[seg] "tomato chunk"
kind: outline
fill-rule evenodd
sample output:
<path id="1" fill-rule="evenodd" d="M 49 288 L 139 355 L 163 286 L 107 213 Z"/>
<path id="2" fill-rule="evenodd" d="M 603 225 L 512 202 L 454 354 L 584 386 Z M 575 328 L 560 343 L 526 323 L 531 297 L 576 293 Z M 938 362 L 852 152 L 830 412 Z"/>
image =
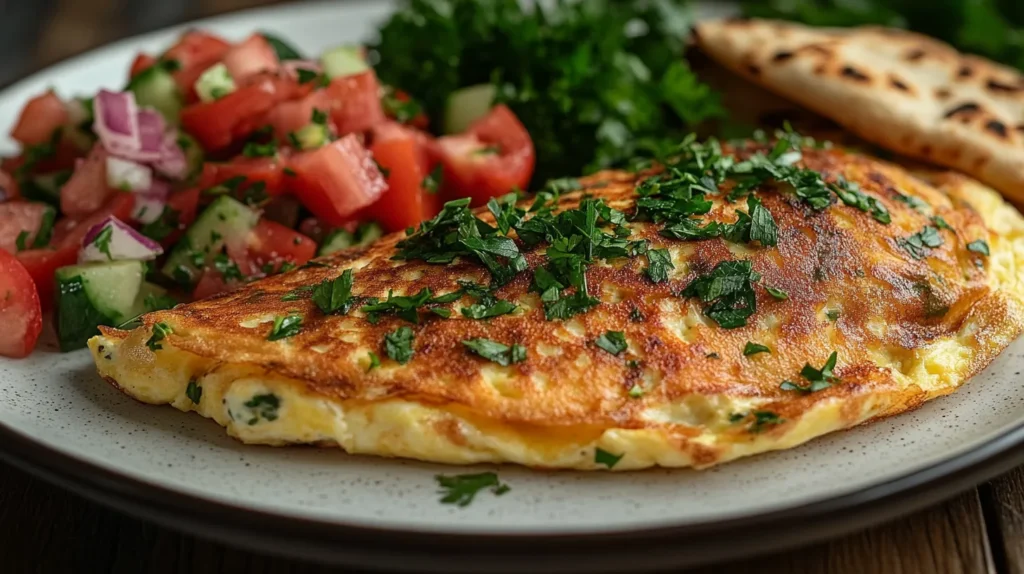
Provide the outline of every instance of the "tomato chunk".
<path id="1" fill-rule="evenodd" d="M 42 308 L 32 278 L 22 264 L 12 255 L 0 249 L 0 324 L 4 325 L 0 332 L 0 355 L 15 358 L 21 358 L 30 354 L 35 347 L 38 338 L 42 330 Z"/>
<path id="2" fill-rule="evenodd" d="M 335 102 L 326 90 L 321 89 L 313 92 L 301 99 L 283 102 L 268 114 L 266 122 L 274 127 L 274 133 L 278 140 L 284 142 L 288 142 L 288 133 L 297 131 L 312 122 L 313 110 L 319 110 L 325 113 L 330 117 Z"/>
<path id="3" fill-rule="evenodd" d="M 129 77 L 134 78 L 135 76 L 156 64 L 159 61 L 154 57 L 145 53 L 139 53 L 133 61 L 130 68 Z"/>
<path id="4" fill-rule="evenodd" d="M 489 198 L 503 195 L 515 189 L 526 189 L 532 176 L 535 163 L 535 152 L 532 140 L 525 128 L 512 111 L 504 105 L 498 105 L 486 116 L 473 123 L 465 134 L 442 137 L 437 140 L 444 168 L 444 190 L 455 197 L 470 197 L 474 206 L 484 205 Z"/>
<path id="5" fill-rule="evenodd" d="M 207 298 L 222 293 L 228 292 L 239 288 L 243 283 L 235 280 L 229 281 L 225 280 L 223 276 L 214 269 L 207 269 L 203 273 L 193 292 L 192 297 L 197 300 Z"/>
<path id="6" fill-rule="evenodd" d="M 71 177 L 60 190 L 60 199 L 61 209 L 64 214 L 73 218 L 86 216 L 101 208 L 112 194 L 121 193 L 117 190 L 109 188 L 107 182 L 107 160 L 108 154 L 101 144 L 96 144 L 86 159 L 77 166 Z"/>
<path id="7" fill-rule="evenodd" d="M 345 223 L 355 212 L 376 202 L 387 188 L 387 184 L 369 152 L 354 135 L 348 135 L 317 150 L 295 155 L 289 165 L 294 172 L 292 187 L 302 203 L 319 218 L 330 225 L 336 226 Z"/>
<path id="8" fill-rule="evenodd" d="M 263 36 L 259 34 L 253 34 L 244 41 L 231 47 L 222 57 L 222 61 L 233 79 L 238 81 L 260 72 L 272 72 L 277 71 L 280 65 L 275 51 Z"/>
<path id="9" fill-rule="evenodd" d="M 385 169 L 388 188 L 378 201 L 365 210 L 365 217 L 379 222 L 388 232 L 403 230 L 433 216 L 437 198 L 423 189 L 423 182 L 429 171 L 429 163 L 414 131 L 393 123 L 387 123 L 375 128 L 371 153 L 379 165 Z"/>
<path id="10" fill-rule="evenodd" d="M 17 123 L 11 133 L 12 138 L 25 145 L 33 145 L 42 144 L 50 141 L 55 131 L 61 128 L 68 120 L 68 113 L 63 101 L 51 90 L 30 100 L 23 109 Z"/>
<path id="11" fill-rule="evenodd" d="M 170 233 L 160 241 L 161 245 L 168 248 L 178 241 L 184 233 L 185 229 L 193 223 L 196 218 L 201 192 L 199 188 L 192 188 L 170 194 L 166 206 L 171 213 L 167 214 L 164 223 L 171 227 Z"/>
<path id="12" fill-rule="evenodd" d="M 0 202 L 9 201 L 16 199 L 20 197 L 20 190 L 16 180 L 4 171 L 0 171 Z"/>
<path id="13" fill-rule="evenodd" d="M 179 68 L 173 75 L 176 82 L 189 101 L 195 101 L 194 83 L 206 69 L 220 61 L 226 52 L 231 48 L 231 44 L 216 36 L 205 32 L 193 30 L 186 33 L 180 38 L 178 42 L 164 53 L 163 59 L 177 61 Z"/>
<path id="14" fill-rule="evenodd" d="M 52 208 L 42 203 L 19 201 L 0 203 L 0 249 L 12 253 L 17 253 L 18 237 L 24 235 L 22 242 L 23 247 L 31 247 L 36 241 L 40 232 L 44 234 L 43 243 L 48 245 L 52 229 L 54 212 Z M 49 213 L 49 222 L 45 220 Z"/>
<path id="15" fill-rule="evenodd" d="M 374 72 L 370 70 L 362 73 L 333 79 L 326 89 L 332 100 L 331 118 L 339 134 L 344 134 L 364 132 L 385 121 L 386 117 L 381 104 L 380 96 L 381 92 L 378 80 Z"/>
<path id="16" fill-rule="evenodd" d="M 208 162 L 204 165 L 202 174 L 200 178 L 200 187 L 205 189 L 240 177 L 246 180 L 239 185 L 237 190 L 243 190 L 258 182 L 262 183 L 267 194 L 272 195 L 281 194 L 284 190 L 283 182 L 285 162 L 283 158 L 275 157 L 264 157 L 252 158 L 240 157 L 228 162 L 222 163 Z"/>
<path id="17" fill-rule="evenodd" d="M 264 218 L 260 220 L 250 235 L 246 246 L 247 250 L 245 254 L 235 259 L 244 275 L 253 276 L 271 274 L 280 270 L 282 264 L 301 265 L 312 259 L 316 252 L 317 244 L 310 238 L 285 226 Z"/>
<path id="18" fill-rule="evenodd" d="M 277 103 L 292 96 L 294 92 L 294 85 L 274 76 L 260 76 L 253 82 L 218 100 L 193 104 L 183 110 L 181 116 L 182 126 L 208 151 L 220 150 L 227 147 L 238 138 L 246 136 L 266 122 L 266 115 Z"/>

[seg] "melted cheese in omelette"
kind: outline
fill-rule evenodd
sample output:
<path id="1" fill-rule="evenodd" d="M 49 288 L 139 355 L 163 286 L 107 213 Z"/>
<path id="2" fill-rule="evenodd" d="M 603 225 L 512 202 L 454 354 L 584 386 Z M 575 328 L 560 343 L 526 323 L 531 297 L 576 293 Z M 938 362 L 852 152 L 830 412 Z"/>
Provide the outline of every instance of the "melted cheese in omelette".
<path id="1" fill-rule="evenodd" d="M 653 224 L 632 223 L 633 236 L 669 250 L 675 267 L 666 283 L 654 284 L 644 278 L 645 257 L 595 263 L 588 271 L 589 286 L 603 302 L 588 312 L 564 321 L 546 322 L 539 297 L 529 291 L 531 272 L 524 272 L 496 294 L 521 306 L 515 313 L 485 321 L 463 319 L 455 302 L 451 319 L 431 318 L 415 326 L 390 316 L 373 326 L 360 311 L 325 318 L 308 299 L 281 301 L 282 294 L 354 270 L 357 295 L 411 294 L 427 286 L 439 295 L 456 290 L 459 278 L 486 283 L 486 270 L 463 260 L 444 266 L 390 259 L 399 236 L 389 237 L 368 249 L 344 252 L 326 260 L 330 268 L 311 267 L 246 286 L 239 291 L 145 316 L 143 327 L 130 332 L 108 329 L 89 343 L 101 376 L 141 402 L 170 405 L 210 417 L 245 443 L 280 445 L 298 443 L 337 445 L 349 452 L 451 463 L 512 462 L 536 467 L 594 469 L 597 448 L 623 457 L 614 470 L 650 467 L 704 467 L 747 455 L 795 446 L 816 436 L 909 409 L 954 390 L 993 359 L 1021 332 L 1024 318 L 1024 219 L 995 193 L 965 177 L 944 172 L 909 174 L 901 168 L 841 151 L 804 150 L 804 164 L 831 177 L 840 174 L 883 202 L 893 216 L 888 226 L 841 202 L 815 213 L 783 191 L 762 188 L 757 194 L 779 224 L 778 247 L 766 248 L 711 240 L 683 242 L 661 237 Z M 723 329 L 703 314 L 698 301 L 677 295 L 692 279 L 724 259 L 750 259 L 766 285 L 787 291 L 787 300 L 776 300 L 759 286 L 756 311 L 745 328 Z M 634 175 L 608 172 L 584 180 L 588 193 L 629 214 L 634 198 Z M 781 380 L 797 380 L 805 362 L 820 367 L 832 351 L 838 352 L 837 383 L 809 395 L 780 389 Z M 527 361 L 503 367 L 467 353 L 460 342 L 477 336 L 527 347 Z M 910 257 L 898 242 L 931 222 L 939 215 L 951 226 L 942 244 L 920 260 Z M 406 366 L 386 359 L 381 347 L 382 336 L 405 324 L 415 329 L 414 357 Z M 266 340 L 273 318 L 293 311 L 304 315 L 304 330 L 287 340 Z M 624 331 L 630 348 L 617 358 L 593 344 L 607 330 Z M 173 328 L 155 354 L 145 345 L 156 321 Z M 717 201 L 710 218 L 733 221 L 736 205 Z M 771 353 L 743 356 L 748 340 L 770 347 Z M 988 258 L 965 248 L 979 238 L 990 244 Z M 525 252 L 531 268 L 542 261 L 543 248 Z M 577 204 L 582 193 L 563 195 L 562 208 Z M 370 351 L 382 356 L 382 366 L 368 371 Z M 928 207 L 913 209 L 900 195 L 924 200 Z"/>

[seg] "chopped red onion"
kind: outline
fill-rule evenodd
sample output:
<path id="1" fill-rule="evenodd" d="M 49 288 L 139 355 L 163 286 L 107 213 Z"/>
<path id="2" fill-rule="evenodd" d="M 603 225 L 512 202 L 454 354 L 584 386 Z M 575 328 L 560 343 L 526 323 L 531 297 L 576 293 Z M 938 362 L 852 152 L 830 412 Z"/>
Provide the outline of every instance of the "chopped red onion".
<path id="1" fill-rule="evenodd" d="M 89 229 L 83 239 L 78 259 L 79 263 L 108 261 L 115 260 L 149 260 L 154 259 L 164 252 L 162 247 L 157 243 L 141 234 L 115 217 L 109 216 L 101 222 Z M 108 227 L 110 231 L 106 238 L 101 236 Z M 101 241 L 101 245 L 97 245 L 97 239 L 105 239 Z"/>
<path id="2" fill-rule="evenodd" d="M 172 132 L 165 135 L 160 152 L 161 158 L 153 163 L 153 167 L 161 174 L 167 177 L 178 180 L 183 179 L 188 175 L 188 164 L 187 157 L 177 141 L 177 135 Z"/>
<path id="3" fill-rule="evenodd" d="M 105 90 L 100 90 L 95 97 L 94 102 L 95 119 L 94 124 L 94 130 L 105 148 L 113 154 L 128 157 L 139 154 L 141 150 L 141 143 L 138 118 L 138 111 L 134 96 L 131 92 L 116 93 Z"/>
<path id="4" fill-rule="evenodd" d="M 134 195 L 134 205 L 132 215 L 132 219 L 140 223 L 147 224 L 152 223 L 160 218 L 166 205 L 166 201 L 171 191 L 171 185 L 166 182 L 158 180 L 153 180 L 152 186 L 147 190 L 139 192 Z"/>
<path id="5" fill-rule="evenodd" d="M 106 160 L 107 187 L 124 191 L 137 192 L 149 189 L 153 182 L 153 174 L 151 168 L 142 164 L 112 156 L 108 156 Z"/>
<path id="6" fill-rule="evenodd" d="M 164 141 L 166 126 L 163 116 L 158 112 L 149 108 L 145 108 L 138 111 L 138 121 L 140 134 L 141 148 L 141 152 L 149 155 L 153 155 L 155 159 L 159 159 Z"/>

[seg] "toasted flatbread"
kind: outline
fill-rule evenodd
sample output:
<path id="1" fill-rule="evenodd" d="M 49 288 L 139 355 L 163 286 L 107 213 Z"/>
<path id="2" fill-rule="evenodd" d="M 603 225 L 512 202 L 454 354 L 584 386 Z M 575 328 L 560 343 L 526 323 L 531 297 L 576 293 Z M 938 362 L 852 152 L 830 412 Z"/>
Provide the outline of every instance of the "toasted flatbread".
<path id="1" fill-rule="evenodd" d="M 895 152 L 960 170 L 992 186 L 1016 203 L 1024 203 L 1024 77 L 1017 71 L 978 57 L 961 54 L 951 47 L 932 38 L 900 30 L 871 27 L 848 29 L 813 28 L 798 24 L 765 20 L 702 21 L 696 28 L 695 40 L 705 53 L 737 73 L 838 123 L 862 138 Z"/>
<path id="2" fill-rule="evenodd" d="M 893 165 L 839 149 L 804 148 L 799 164 L 837 183 L 840 175 L 886 209 L 891 221 L 832 196 L 828 204 L 813 208 L 783 183 L 766 183 L 751 190 L 778 225 L 777 246 L 717 237 L 686 241 L 666 236 L 663 223 L 635 218 L 639 184 L 653 174 L 606 172 L 581 180 L 583 190 L 562 195 L 555 211 L 576 210 L 587 197 L 599 199 L 629 217 L 627 239 L 667 250 L 672 266 L 658 282 L 648 276 L 649 255 L 598 259 L 586 269 L 588 291 L 601 302 L 575 317 L 548 320 L 532 271 L 550 261 L 546 241 L 530 246 L 512 230 L 528 266 L 493 293 L 519 308 L 488 320 L 467 319 L 461 311 L 475 302 L 471 295 L 459 296 L 419 315 L 371 317 L 357 305 L 345 314 L 325 314 L 311 298 L 309 288 L 353 269 L 352 293 L 364 298 L 414 294 L 427 287 L 436 296 L 458 291 L 461 280 L 486 285 L 489 273 L 480 263 L 463 257 L 447 263 L 394 259 L 403 235 L 390 235 L 371 247 L 342 252 L 311 265 L 214 298 L 143 316 L 143 325 L 132 331 L 104 328 L 89 344 L 100 374 L 128 394 L 147 403 L 166 404 L 213 419 L 245 443 L 280 445 L 299 443 L 337 445 L 351 453 L 404 457 L 447 463 L 510 462 L 536 467 L 585 469 L 710 466 L 743 456 L 794 446 L 821 435 L 910 409 L 954 390 L 987 364 L 1024 330 L 1024 219 L 995 192 L 962 175 L 937 176 L 933 186 Z M 722 316 L 711 317 L 715 294 L 745 290 L 757 306 L 744 325 L 725 326 Z M 701 222 L 732 223 L 750 206 L 745 200 L 727 201 L 733 181 L 724 181 Z M 501 364 L 472 353 L 463 342 L 481 337 L 521 349 L 523 356 Z M 749 262 L 756 274 L 706 284 L 705 300 L 687 290 L 726 262 Z M 413 337 L 404 365 L 389 356 L 389 335 L 405 327 Z M 740 160 L 772 150 L 773 144 L 748 143 L 723 152 Z M 302 328 L 286 338 L 270 339 L 285 315 L 302 317 Z M 933 234 L 927 247 L 912 239 L 927 227 Z M 477 215 L 490 226 L 496 220 L 484 210 Z M 824 370 L 835 352 L 835 369 Z"/>

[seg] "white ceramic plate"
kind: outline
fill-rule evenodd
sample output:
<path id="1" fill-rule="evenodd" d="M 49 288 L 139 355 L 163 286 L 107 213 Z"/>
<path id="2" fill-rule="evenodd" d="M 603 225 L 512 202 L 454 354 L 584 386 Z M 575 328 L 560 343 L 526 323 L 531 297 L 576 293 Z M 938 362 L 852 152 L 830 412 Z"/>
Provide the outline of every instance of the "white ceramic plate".
<path id="1" fill-rule="evenodd" d="M 1022 338 L 960 392 L 908 414 L 821 439 L 789 451 L 760 456 L 706 471 L 655 471 L 632 473 L 535 472 L 519 468 L 500 468 L 500 476 L 513 490 L 499 499 L 484 492 L 472 506 L 460 508 L 439 504 L 433 476 L 465 470 L 435 465 L 353 456 L 331 449 L 246 447 L 228 438 L 219 426 L 195 415 L 135 403 L 97 378 L 86 351 L 62 355 L 46 348 L 23 361 L 0 360 L 0 450 L 11 460 L 90 496 L 177 527 L 269 551 L 335 561 L 449 571 L 486 567 L 490 570 L 632 569 L 688 564 L 793 544 L 857 527 L 932 502 L 1020 462 L 1024 404 L 1024 342 Z M 366 1 L 290 5 L 222 17 L 194 24 L 238 40 L 257 28 L 278 33 L 311 54 L 340 43 L 366 40 L 391 9 L 388 2 Z M 180 33 L 180 27 L 120 42 L 42 71 L 0 92 L 0 133 L 7 133 L 26 99 L 51 86 L 64 96 L 121 86 L 132 58 L 140 49 L 156 54 Z M 11 153 L 14 144 L 6 140 L 0 153 Z"/>

